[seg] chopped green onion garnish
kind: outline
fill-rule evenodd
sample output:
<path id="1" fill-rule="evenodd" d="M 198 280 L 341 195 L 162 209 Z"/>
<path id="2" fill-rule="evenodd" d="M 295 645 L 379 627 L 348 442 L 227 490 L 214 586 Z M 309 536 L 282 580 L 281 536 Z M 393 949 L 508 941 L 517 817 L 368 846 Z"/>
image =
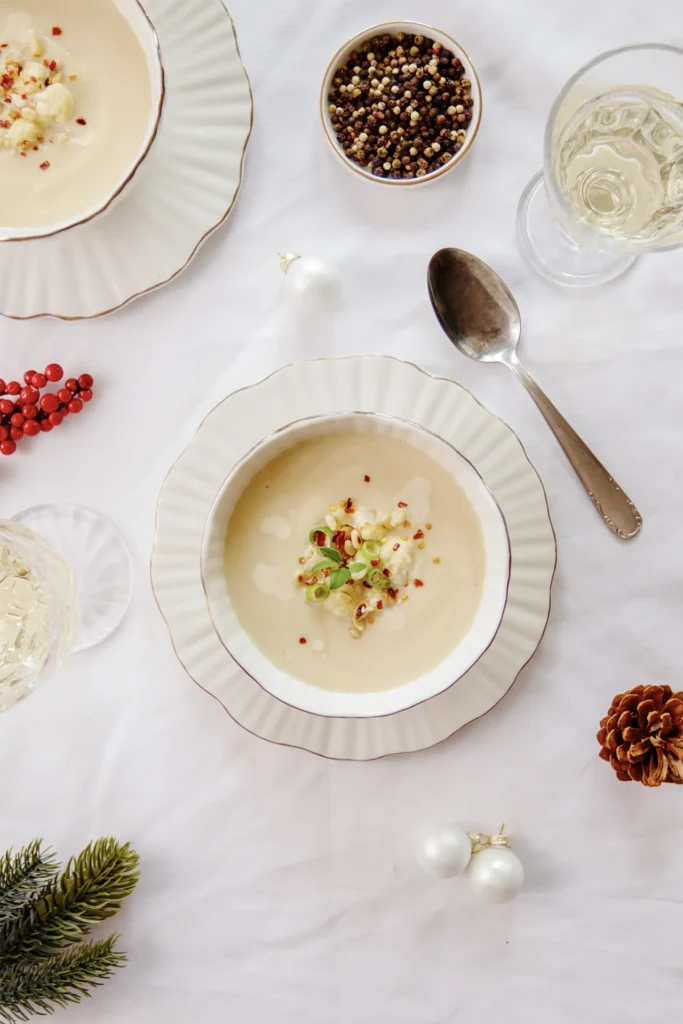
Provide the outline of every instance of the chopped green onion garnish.
<path id="1" fill-rule="evenodd" d="M 326 559 L 316 564 L 315 564 L 309 572 L 314 573 L 330 568 L 335 568 L 338 563 L 330 559 Z"/>
<path id="2" fill-rule="evenodd" d="M 363 562 L 357 562 L 348 566 L 350 572 L 355 579 L 361 579 L 363 575 L 367 572 L 368 568 L 367 563 Z"/>
<path id="3" fill-rule="evenodd" d="M 329 590 L 335 590 L 341 587 L 349 580 L 351 575 L 349 569 L 345 567 L 340 569 L 336 569 L 330 574 L 329 581 Z"/>
<path id="4" fill-rule="evenodd" d="M 380 547 L 378 543 L 373 541 L 366 541 L 361 545 L 360 552 L 361 556 L 371 561 L 379 558 L 380 552 Z"/>
<path id="5" fill-rule="evenodd" d="M 381 588 L 388 588 L 391 584 L 390 579 L 384 576 L 383 572 L 379 568 L 375 567 L 369 570 L 367 577 L 367 581 L 372 587 Z"/>
<path id="6" fill-rule="evenodd" d="M 336 563 L 340 564 L 343 560 L 342 557 L 336 549 L 328 547 L 321 547 L 320 550 L 322 554 L 326 556 L 326 558 L 331 559 Z"/>
<path id="7" fill-rule="evenodd" d="M 317 543 L 317 535 L 321 533 L 325 535 L 327 539 L 331 541 L 333 537 L 333 532 L 326 526 L 320 526 L 312 529 L 309 533 L 309 543 L 315 546 L 319 546 Z"/>
<path id="8" fill-rule="evenodd" d="M 314 603 L 320 603 L 325 601 L 328 597 L 330 588 L 323 584 L 317 584 L 306 587 L 306 599 Z"/>

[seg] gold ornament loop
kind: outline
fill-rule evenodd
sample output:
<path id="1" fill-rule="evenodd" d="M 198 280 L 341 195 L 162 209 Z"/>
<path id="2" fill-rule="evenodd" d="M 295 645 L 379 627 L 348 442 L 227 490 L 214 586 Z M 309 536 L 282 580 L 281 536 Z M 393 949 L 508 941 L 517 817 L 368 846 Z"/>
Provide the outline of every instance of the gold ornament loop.
<path id="1" fill-rule="evenodd" d="M 277 254 L 280 258 L 280 269 L 286 274 L 291 264 L 302 257 L 298 253 L 291 252 L 284 254 L 278 252 Z"/>

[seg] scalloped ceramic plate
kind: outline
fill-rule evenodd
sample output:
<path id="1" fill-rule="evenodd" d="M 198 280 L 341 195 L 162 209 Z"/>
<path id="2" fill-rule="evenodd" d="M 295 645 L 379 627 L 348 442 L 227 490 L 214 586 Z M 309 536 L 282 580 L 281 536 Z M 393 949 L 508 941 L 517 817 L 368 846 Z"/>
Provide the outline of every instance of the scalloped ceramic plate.
<path id="1" fill-rule="evenodd" d="M 133 182 L 118 201 L 94 220 L 48 238 L 0 243 L 1 314 L 18 319 L 47 315 L 68 319 L 92 318 L 114 311 L 137 297 L 167 283 L 184 270 L 207 237 L 227 218 L 239 190 L 244 155 L 252 124 L 252 98 L 248 79 L 240 56 L 232 20 L 221 0 L 143 0 L 143 5 L 157 32 L 166 78 L 166 94 L 159 132 Z"/>
<path id="2" fill-rule="evenodd" d="M 549 615 L 551 585 L 556 562 L 556 545 L 543 486 L 515 433 L 463 388 L 449 380 L 432 377 L 414 365 L 385 355 L 304 361 L 286 367 L 261 382 L 230 395 L 208 415 L 190 444 L 169 471 L 160 496 L 151 569 L 153 589 L 178 657 L 195 682 L 217 699 L 240 726 L 271 742 L 303 748 L 333 759 L 364 760 L 430 747 L 490 710 L 507 692 L 540 643 Z M 346 411 L 371 411 L 413 421 L 452 444 L 472 463 L 490 489 L 505 517 L 513 555 L 508 599 L 500 629 L 486 653 L 459 681 L 442 693 L 414 707 L 390 715 L 363 719 L 321 717 L 286 705 L 265 691 L 230 658 L 213 627 L 204 595 L 200 573 L 200 550 L 206 521 L 219 490 L 234 465 L 266 435 L 301 417 Z"/>

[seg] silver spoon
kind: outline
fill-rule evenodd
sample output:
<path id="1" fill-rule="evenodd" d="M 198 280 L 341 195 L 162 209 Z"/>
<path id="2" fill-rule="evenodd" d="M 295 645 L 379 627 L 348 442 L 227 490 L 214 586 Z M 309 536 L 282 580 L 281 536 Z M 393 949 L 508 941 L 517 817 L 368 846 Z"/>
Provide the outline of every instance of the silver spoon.
<path id="1" fill-rule="evenodd" d="M 642 527 L 642 517 L 631 501 L 591 451 L 520 364 L 516 352 L 521 332 L 521 316 L 514 298 L 502 280 L 488 265 L 468 252 L 454 248 L 444 248 L 434 255 L 429 263 L 428 279 L 431 302 L 443 329 L 455 346 L 465 355 L 478 361 L 503 363 L 520 379 L 548 423 L 604 522 L 615 535 L 624 540 L 634 538 Z"/>

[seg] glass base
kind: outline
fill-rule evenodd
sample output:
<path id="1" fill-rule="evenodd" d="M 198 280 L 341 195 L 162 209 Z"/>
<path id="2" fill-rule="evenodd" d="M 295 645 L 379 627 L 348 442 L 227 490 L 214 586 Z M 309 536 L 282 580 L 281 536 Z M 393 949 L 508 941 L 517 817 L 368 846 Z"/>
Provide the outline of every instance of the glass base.
<path id="1" fill-rule="evenodd" d="M 35 506 L 14 517 L 16 522 L 23 524 L 40 536 L 69 564 L 75 579 L 79 621 L 79 627 L 71 653 L 76 653 L 92 647 L 106 639 L 120 624 L 130 603 L 132 588 L 132 571 L 130 555 L 124 541 L 111 523 L 98 513 L 86 508 L 67 504 Z"/>
<path id="2" fill-rule="evenodd" d="M 530 182 L 521 197 L 517 218 L 518 239 L 524 256 L 535 271 L 549 281 L 571 287 L 591 287 L 607 283 L 619 277 L 631 269 L 639 257 L 633 255 L 584 249 L 576 244 L 563 230 L 553 216 L 547 200 L 543 173 L 539 172 Z"/>

